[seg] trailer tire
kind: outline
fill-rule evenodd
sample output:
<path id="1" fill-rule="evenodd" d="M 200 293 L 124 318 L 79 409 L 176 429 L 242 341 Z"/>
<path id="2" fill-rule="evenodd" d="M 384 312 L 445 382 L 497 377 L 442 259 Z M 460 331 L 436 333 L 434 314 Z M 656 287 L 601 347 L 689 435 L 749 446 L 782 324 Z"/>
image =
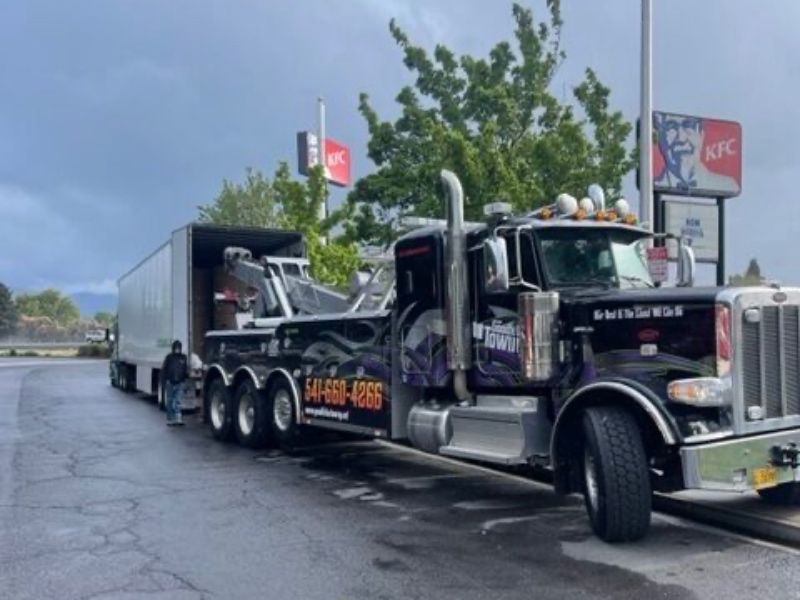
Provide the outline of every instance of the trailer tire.
<path id="1" fill-rule="evenodd" d="M 299 431 L 295 404 L 291 388 L 284 379 L 277 379 L 270 385 L 268 393 L 269 423 L 273 439 L 278 446 L 284 449 L 292 449 L 298 441 Z"/>
<path id="2" fill-rule="evenodd" d="M 795 506 L 800 505 L 800 482 L 788 482 L 771 488 L 756 490 L 762 500 L 772 505 L 785 506 Z"/>
<path id="3" fill-rule="evenodd" d="M 251 379 L 245 379 L 237 388 L 235 396 L 234 428 L 237 439 L 241 446 L 253 449 L 262 448 L 268 443 L 270 431 L 269 422 L 269 406 L 263 395 Z"/>
<path id="4" fill-rule="evenodd" d="M 587 407 L 583 417 L 584 445 L 582 465 L 582 480 L 585 502 L 592 529 L 597 536 L 608 543 L 636 541 L 644 537 L 651 526 L 652 494 L 647 458 L 638 425 L 632 414 L 620 406 Z"/>
<path id="5" fill-rule="evenodd" d="M 213 437 L 220 441 L 227 441 L 231 440 L 234 434 L 234 428 L 233 417 L 234 413 L 233 406 L 233 402 L 227 387 L 221 379 L 216 379 L 210 385 L 206 393 L 205 402 L 211 430 Z"/>

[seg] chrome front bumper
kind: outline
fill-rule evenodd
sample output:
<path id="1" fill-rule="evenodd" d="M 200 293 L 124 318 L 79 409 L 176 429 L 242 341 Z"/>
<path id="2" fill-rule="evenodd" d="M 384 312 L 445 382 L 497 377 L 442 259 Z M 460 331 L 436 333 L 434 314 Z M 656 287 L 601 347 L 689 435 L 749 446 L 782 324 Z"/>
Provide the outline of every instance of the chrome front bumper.
<path id="1" fill-rule="evenodd" d="M 685 489 L 696 489 L 722 491 L 744 491 L 772 487 L 777 484 L 800 481 L 800 468 L 787 465 L 775 465 L 772 459 L 774 447 L 783 447 L 793 443 L 800 447 L 800 430 L 776 432 L 745 438 L 735 438 L 693 446 L 687 446 L 680 449 Z"/>

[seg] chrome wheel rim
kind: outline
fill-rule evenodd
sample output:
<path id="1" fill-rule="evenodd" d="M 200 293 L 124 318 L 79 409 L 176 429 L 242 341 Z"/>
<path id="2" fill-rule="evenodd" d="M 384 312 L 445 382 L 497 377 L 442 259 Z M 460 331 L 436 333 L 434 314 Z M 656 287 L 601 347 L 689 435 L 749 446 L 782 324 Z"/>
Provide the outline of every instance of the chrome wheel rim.
<path id="1" fill-rule="evenodd" d="M 243 435 L 248 436 L 252 433 L 254 427 L 255 417 L 255 402 L 250 392 L 246 392 L 240 396 L 238 404 L 238 422 L 240 431 Z"/>
<path id="2" fill-rule="evenodd" d="M 222 428 L 225 421 L 226 405 L 222 391 L 217 391 L 213 393 L 211 400 L 211 410 L 210 410 L 213 427 L 218 430 Z"/>
<path id="3" fill-rule="evenodd" d="M 285 432 L 292 426 L 292 402 L 288 392 L 283 389 L 279 389 L 274 396 L 273 405 L 274 422 L 280 431 Z"/>

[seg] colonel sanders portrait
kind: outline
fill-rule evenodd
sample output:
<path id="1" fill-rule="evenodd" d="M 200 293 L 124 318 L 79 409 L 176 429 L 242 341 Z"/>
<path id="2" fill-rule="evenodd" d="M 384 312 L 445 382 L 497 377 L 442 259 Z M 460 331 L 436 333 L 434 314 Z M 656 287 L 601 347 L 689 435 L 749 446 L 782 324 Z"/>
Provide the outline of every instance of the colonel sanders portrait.
<path id="1" fill-rule="evenodd" d="M 704 148 L 704 122 L 701 118 L 677 115 L 654 113 L 654 128 L 658 138 L 658 146 L 666 164 L 661 173 L 655 173 L 654 187 L 681 190 L 691 195 L 692 190 L 717 192 L 727 195 L 737 195 L 740 191 L 740 185 L 734 178 L 710 171 L 701 159 Z"/>

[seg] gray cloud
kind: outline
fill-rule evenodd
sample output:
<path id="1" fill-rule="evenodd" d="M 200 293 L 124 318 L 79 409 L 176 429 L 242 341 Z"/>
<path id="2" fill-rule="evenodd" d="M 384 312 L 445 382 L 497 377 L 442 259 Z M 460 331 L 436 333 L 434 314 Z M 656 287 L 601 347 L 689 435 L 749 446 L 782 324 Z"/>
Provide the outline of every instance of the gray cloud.
<path id="1" fill-rule="evenodd" d="M 5 7 L 0 49 L 0 238 L 6 242 L 0 263 L 0 279 L 21 290 L 51 284 L 72 288 L 103 289 L 176 228 L 194 218 L 196 205 L 212 200 L 224 178 L 240 178 L 247 164 L 271 171 L 279 160 L 294 160 L 294 132 L 316 126 L 316 96 L 325 95 L 331 136 L 353 147 L 356 176 L 368 172 L 365 125 L 356 110 L 358 93 L 367 90 L 383 116 L 397 113 L 392 98 L 410 79 L 386 27 L 394 14 L 414 39 L 430 47 L 440 40 L 460 52 L 485 53 L 497 41 L 511 35 L 510 3 L 475 0 L 357 0 L 333 4 L 325 0 L 283 1 L 142 0 L 135 2 L 103 2 L 84 0 L 62 3 L 29 0 Z M 769 275 L 791 282 L 797 277 L 786 251 L 792 234 L 788 219 L 776 222 L 772 214 L 792 214 L 791 173 L 797 159 L 798 120 L 793 118 L 793 96 L 798 86 L 798 40 L 793 34 L 800 7 L 789 0 L 773 0 L 768 11 L 757 11 L 751 2 L 675 0 L 655 5 L 655 95 L 657 108 L 741 120 L 745 133 L 744 196 L 730 202 L 729 265 L 739 271 L 756 255 Z M 639 1 L 581 2 L 566 0 L 564 42 L 569 58 L 560 73 L 557 89 L 567 93 L 588 65 L 596 69 L 613 90 L 613 101 L 633 120 L 638 112 Z M 625 186 L 628 197 L 637 198 L 632 176 Z M 540 14 L 544 2 L 531 3 Z"/>

